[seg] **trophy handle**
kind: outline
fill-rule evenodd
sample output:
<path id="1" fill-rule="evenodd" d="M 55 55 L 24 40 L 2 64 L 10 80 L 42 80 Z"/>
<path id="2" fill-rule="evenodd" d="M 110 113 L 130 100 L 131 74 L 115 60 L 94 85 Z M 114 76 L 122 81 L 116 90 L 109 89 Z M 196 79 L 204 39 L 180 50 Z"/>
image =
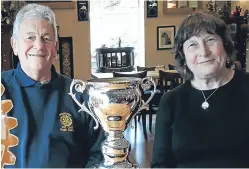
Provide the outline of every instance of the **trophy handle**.
<path id="1" fill-rule="evenodd" d="M 153 88 L 153 92 L 152 90 L 151 93 L 150 97 L 147 100 L 146 102 L 141 98 L 141 92 L 140 92 L 138 88 L 137 93 L 140 93 L 136 96 L 140 98 L 138 99 L 141 100 L 141 104 L 139 106 L 138 110 L 127 120 L 126 124 L 128 124 L 135 116 L 141 112 L 141 110 L 145 109 L 148 110 L 149 108 L 148 109 L 148 104 L 152 99 L 154 96 L 156 92 L 156 86 L 155 82 L 152 77 L 147 77 L 142 79 L 141 87 L 143 90 L 144 91 L 150 89 L 153 84 L 154 90 Z"/>
<path id="2" fill-rule="evenodd" d="M 99 124 L 97 118 L 94 113 L 85 106 L 85 101 L 82 103 L 80 103 L 76 97 L 76 93 L 73 93 L 73 88 L 75 87 L 76 92 L 78 92 L 83 93 L 86 87 L 87 84 L 88 83 L 81 80 L 77 79 L 73 79 L 73 80 L 70 86 L 70 93 L 68 93 L 72 98 L 76 104 L 80 107 L 80 110 L 77 112 L 84 111 L 90 115 L 94 120 L 96 124 L 96 126 L 94 126 L 95 131 L 97 128 L 98 130 Z"/>
<path id="3" fill-rule="evenodd" d="M 145 77 L 147 78 L 143 78 L 142 81 L 141 88 L 142 86 L 143 91 L 147 90 L 151 88 L 151 85 L 153 85 L 153 91 L 151 91 L 151 95 L 150 96 L 147 100 L 146 103 L 144 100 L 140 100 L 142 101 L 142 104 L 138 111 L 139 112 L 144 109 L 148 110 L 148 105 L 150 101 L 151 101 L 154 96 L 156 92 L 156 86 L 155 82 L 152 77 Z"/>

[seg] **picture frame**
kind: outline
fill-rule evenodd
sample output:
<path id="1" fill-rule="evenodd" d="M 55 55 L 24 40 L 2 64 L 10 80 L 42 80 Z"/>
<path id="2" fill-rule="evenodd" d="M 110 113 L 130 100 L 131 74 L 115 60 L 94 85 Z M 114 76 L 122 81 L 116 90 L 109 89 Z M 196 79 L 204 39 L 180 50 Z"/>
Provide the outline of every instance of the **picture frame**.
<path id="1" fill-rule="evenodd" d="M 73 57 L 73 42 L 72 37 L 59 37 L 59 51 L 60 69 L 60 73 L 68 77 L 73 79 L 74 78 L 74 74 Z"/>
<path id="2" fill-rule="evenodd" d="M 158 1 L 156 0 L 148 0 L 147 2 L 146 0 L 147 12 L 147 18 L 151 18 L 158 17 Z"/>
<path id="3" fill-rule="evenodd" d="M 57 1 L 53 0 L 49 1 L 40 1 L 30 0 L 28 1 L 24 1 L 27 3 L 36 3 L 38 4 L 47 6 L 51 8 L 52 9 L 74 9 L 75 7 L 75 3 L 76 5 L 75 1 L 71 0 L 72 1 Z"/>
<path id="4" fill-rule="evenodd" d="M 176 30 L 175 26 L 158 26 L 157 29 L 157 50 L 173 49 L 171 48 L 173 48 L 175 43 L 174 40 Z"/>
<path id="5" fill-rule="evenodd" d="M 89 21 L 89 1 L 77 1 L 77 9 L 78 21 Z"/>
<path id="6" fill-rule="evenodd" d="M 194 11 L 200 11 L 202 10 L 203 2 L 198 0 L 193 0 L 189 1 L 189 0 L 174 1 L 168 0 L 164 0 L 163 3 L 163 14 L 168 16 L 171 15 L 176 15 L 189 14 L 193 12 Z"/>

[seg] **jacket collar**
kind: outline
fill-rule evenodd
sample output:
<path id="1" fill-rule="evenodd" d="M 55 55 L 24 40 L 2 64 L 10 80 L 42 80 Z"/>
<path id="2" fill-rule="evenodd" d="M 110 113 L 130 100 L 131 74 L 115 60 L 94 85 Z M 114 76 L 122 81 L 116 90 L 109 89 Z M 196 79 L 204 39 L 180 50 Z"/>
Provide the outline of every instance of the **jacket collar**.
<path id="1" fill-rule="evenodd" d="M 36 81 L 29 77 L 22 69 L 20 63 L 18 63 L 17 68 L 15 70 L 15 75 L 17 82 L 20 86 L 25 87 L 31 86 L 37 84 L 41 83 L 38 81 Z M 51 81 L 49 83 L 55 79 L 57 75 L 54 65 L 52 65 L 51 68 Z"/>

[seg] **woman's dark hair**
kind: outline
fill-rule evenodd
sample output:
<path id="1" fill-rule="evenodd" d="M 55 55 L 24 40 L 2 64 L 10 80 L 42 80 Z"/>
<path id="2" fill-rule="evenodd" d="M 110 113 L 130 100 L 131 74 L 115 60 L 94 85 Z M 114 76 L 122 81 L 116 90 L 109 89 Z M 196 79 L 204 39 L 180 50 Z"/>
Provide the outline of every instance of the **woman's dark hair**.
<path id="1" fill-rule="evenodd" d="M 231 37 L 230 31 L 228 27 L 224 21 L 220 18 L 208 13 L 202 12 L 194 12 L 191 14 L 182 21 L 175 37 L 175 42 L 174 51 L 177 69 L 185 80 L 188 80 L 193 78 L 193 74 L 187 66 L 185 56 L 183 50 L 183 46 L 184 42 L 193 36 L 197 35 L 203 30 L 210 34 L 216 34 L 220 36 L 223 41 L 223 45 L 228 57 L 230 62 L 231 62 L 235 59 L 234 58 L 236 51 L 233 44 Z"/>

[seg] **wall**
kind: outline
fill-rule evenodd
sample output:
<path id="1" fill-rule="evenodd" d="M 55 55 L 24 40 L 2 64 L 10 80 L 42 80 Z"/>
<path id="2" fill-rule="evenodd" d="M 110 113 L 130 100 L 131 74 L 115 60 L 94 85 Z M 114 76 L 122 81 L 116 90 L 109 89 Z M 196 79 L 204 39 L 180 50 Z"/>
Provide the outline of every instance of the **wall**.
<path id="1" fill-rule="evenodd" d="M 157 30 L 157 26 L 168 26 L 175 25 L 177 30 L 180 23 L 185 17 L 187 15 L 164 15 L 163 12 L 163 1 L 158 1 L 158 17 L 156 18 L 147 18 L 145 15 L 145 65 L 148 66 L 163 65 L 174 64 L 174 57 L 172 53 L 172 50 L 169 49 L 165 50 L 157 50 L 157 34 L 156 36 Z M 242 7 L 241 16 L 245 15 L 244 14 L 245 9 L 249 9 L 249 3 L 247 0 L 243 0 L 241 1 L 232 1 L 232 11 L 233 11 L 237 8 L 235 7 L 240 5 L 241 9 Z M 207 1 L 203 1 L 202 8 L 206 10 L 206 7 Z M 147 11 L 145 11 L 146 15 Z"/>
<path id="2" fill-rule="evenodd" d="M 91 76 L 91 70 L 90 43 L 90 22 L 79 22 L 77 18 L 77 13 L 76 2 L 75 4 L 75 9 L 52 9 L 55 13 L 57 20 L 57 24 L 59 25 L 59 29 L 60 37 L 72 37 L 73 41 L 73 47 L 74 73 L 74 78 L 85 80 L 89 79 Z M 56 69 L 59 70 L 59 62 L 58 60 L 54 62 L 55 64 Z M 68 19 L 65 19 L 65 15 L 66 17 Z"/>
<path id="3" fill-rule="evenodd" d="M 183 19 L 185 15 L 175 15 L 165 16 L 163 13 L 163 1 L 158 1 L 158 17 L 156 18 L 149 18 L 145 15 L 145 65 L 148 66 L 165 65 L 167 65 L 171 63 L 174 63 L 174 58 L 172 54 L 172 50 L 171 49 L 163 50 L 157 50 L 157 26 L 176 26 L 176 31 L 179 24 Z M 145 14 L 148 12 L 145 9 Z"/>
<path id="4" fill-rule="evenodd" d="M 236 6 L 240 6 L 242 8 L 241 15 L 242 16 L 244 16 L 245 9 L 248 9 L 249 11 L 249 4 L 248 0 L 243 0 L 241 1 L 233 1 L 232 4 L 232 11 L 235 11 L 236 7 Z"/>
<path id="5" fill-rule="evenodd" d="M 75 5 L 75 9 L 54 9 L 57 19 L 58 24 L 60 27 L 60 36 L 63 37 L 72 36 L 73 39 L 74 71 L 75 78 L 77 78 L 85 80 L 91 78 L 90 47 L 90 22 L 79 22 L 77 19 L 77 15 L 76 2 Z M 145 15 L 145 65 L 148 66 L 162 65 L 174 64 L 174 57 L 171 52 L 171 50 L 157 50 L 157 37 L 156 33 L 157 29 L 157 26 L 175 25 L 177 30 L 180 23 L 186 15 L 167 15 L 169 16 L 163 14 L 163 1 L 158 1 L 158 18 L 147 18 Z M 240 4 L 243 9 L 248 8 L 249 10 L 249 3 L 245 1 L 236 2 L 232 1 L 232 10 L 234 10 L 236 5 Z M 54 62 L 56 66 L 57 70 L 59 70 L 59 64 L 58 60 Z M 205 8 L 206 1 L 203 4 L 203 8 Z M 67 20 L 65 20 L 65 16 L 67 16 Z"/>
<path id="6" fill-rule="evenodd" d="M 61 37 L 65 37 L 72 36 L 73 40 L 74 70 L 74 74 L 75 78 L 77 78 L 85 80 L 91 78 L 90 50 L 90 22 L 78 22 L 77 18 L 77 14 L 76 3 L 75 5 L 75 9 L 53 9 L 55 13 L 57 18 L 57 22 L 60 28 L 59 31 Z M 159 5 L 159 11 L 158 18 L 145 18 L 145 66 L 154 66 L 158 64 L 164 64 L 166 65 L 170 63 L 174 63 L 174 58 L 170 51 L 171 50 L 165 50 L 157 51 L 156 40 L 156 32 L 157 26 L 170 25 L 176 25 L 176 29 L 180 22 L 181 22 L 185 15 L 178 16 L 164 16 L 163 11 L 162 1 L 158 1 Z M 54 64 L 58 71 L 60 70 L 59 61 L 55 59 Z M 68 20 L 65 20 L 65 16 L 67 16 Z"/>
<path id="7" fill-rule="evenodd" d="M 187 14 L 167 15 L 166 16 L 163 12 L 163 1 L 158 1 L 158 17 L 156 18 L 147 18 L 145 15 L 145 64 L 146 66 L 150 66 L 163 65 L 174 64 L 174 57 L 172 51 L 172 49 L 162 50 L 157 50 L 157 26 L 175 26 L 177 32 L 180 22 L 185 18 Z M 203 1 L 203 10 L 205 7 L 206 3 L 207 2 Z M 147 11 L 145 11 L 146 15 Z"/>

